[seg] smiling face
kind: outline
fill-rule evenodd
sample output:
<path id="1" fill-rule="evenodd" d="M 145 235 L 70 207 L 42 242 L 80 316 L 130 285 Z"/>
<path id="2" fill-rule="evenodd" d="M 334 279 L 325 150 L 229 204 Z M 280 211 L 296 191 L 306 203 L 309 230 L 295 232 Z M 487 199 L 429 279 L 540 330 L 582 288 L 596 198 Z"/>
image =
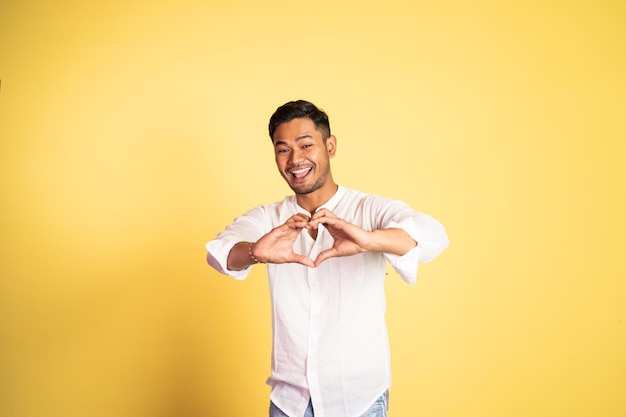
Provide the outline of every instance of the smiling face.
<path id="1" fill-rule="evenodd" d="M 276 129 L 273 136 L 276 163 L 280 173 L 297 196 L 311 195 L 315 193 L 323 197 L 327 195 L 329 200 L 336 190 L 336 185 L 332 178 L 329 159 L 334 157 L 336 149 L 336 139 L 332 135 L 324 140 L 322 134 L 316 127 L 313 121 L 308 118 L 297 118 L 288 122 L 282 123 Z"/>

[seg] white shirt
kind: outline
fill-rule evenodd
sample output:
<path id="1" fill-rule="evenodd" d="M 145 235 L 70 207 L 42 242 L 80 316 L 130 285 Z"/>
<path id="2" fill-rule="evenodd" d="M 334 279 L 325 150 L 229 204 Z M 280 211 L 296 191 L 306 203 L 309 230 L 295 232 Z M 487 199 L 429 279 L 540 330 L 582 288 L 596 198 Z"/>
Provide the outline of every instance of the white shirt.
<path id="1" fill-rule="evenodd" d="M 368 252 L 346 257 L 330 258 L 314 269 L 296 263 L 267 265 L 272 307 L 273 341 L 271 376 L 266 381 L 272 388 L 270 398 L 282 411 L 291 416 L 302 416 L 311 399 L 316 417 L 359 417 L 391 385 L 388 336 L 385 321 L 384 281 L 387 260 L 405 281 L 411 284 L 415 282 L 418 263 L 431 260 L 447 247 L 448 239 L 443 226 L 431 217 L 411 210 L 405 203 L 340 187 L 334 196 L 323 206 L 340 218 L 368 230 L 402 228 L 419 244 L 404 255 Z M 298 206 L 295 196 L 289 196 L 280 202 L 256 207 L 239 217 L 213 240 L 206 244 L 210 266 L 237 279 L 245 279 L 250 269 L 231 271 L 227 269 L 228 254 L 235 244 L 242 241 L 255 241 L 299 212 L 311 216 L 306 210 Z M 320 251 L 332 247 L 333 238 L 321 224 L 315 241 L 304 229 L 294 243 L 294 251 L 315 258 Z"/>

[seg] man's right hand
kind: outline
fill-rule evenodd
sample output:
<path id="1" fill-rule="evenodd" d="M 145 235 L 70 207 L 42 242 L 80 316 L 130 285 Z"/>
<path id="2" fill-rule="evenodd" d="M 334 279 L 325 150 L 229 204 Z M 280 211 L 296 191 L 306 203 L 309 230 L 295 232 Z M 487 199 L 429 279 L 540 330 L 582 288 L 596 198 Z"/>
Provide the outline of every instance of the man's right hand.
<path id="1" fill-rule="evenodd" d="M 310 218 L 303 214 L 295 214 L 282 225 L 275 228 L 267 234 L 262 237 L 250 247 L 251 253 L 255 258 L 264 263 L 300 263 L 307 266 L 314 267 L 314 262 L 308 257 L 294 252 L 293 248 L 296 238 L 309 222 Z"/>
<path id="2" fill-rule="evenodd" d="M 299 263 L 306 266 L 315 267 L 314 261 L 307 256 L 295 253 L 293 249 L 296 238 L 309 222 L 310 218 L 303 214 L 296 214 L 291 217 L 282 225 L 275 228 L 254 243 L 246 242 L 237 243 L 231 250 L 228 257 L 228 270 L 241 270 L 246 268 L 251 265 L 255 264 L 257 260 L 264 263 Z"/>

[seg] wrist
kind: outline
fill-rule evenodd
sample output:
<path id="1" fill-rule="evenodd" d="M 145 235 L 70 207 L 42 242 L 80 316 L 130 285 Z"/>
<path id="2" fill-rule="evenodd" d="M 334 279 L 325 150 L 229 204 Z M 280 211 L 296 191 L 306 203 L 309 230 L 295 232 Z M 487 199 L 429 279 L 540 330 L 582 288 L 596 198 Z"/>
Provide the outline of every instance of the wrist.
<path id="1" fill-rule="evenodd" d="M 256 257 L 253 253 L 253 249 L 254 243 L 250 242 L 248 245 L 248 252 L 249 256 L 253 262 L 254 263 L 264 263 Z"/>
<path id="2" fill-rule="evenodd" d="M 381 229 L 372 231 L 373 238 L 371 242 L 373 247 L 372 251 L 379 252 L 383 252 L 401 256 L 417 245 L 417 242 L 406 233 L 403 229 L 395 228 L 389 228 L 387 229 Z"/>
<path id="3" fill-rule="evenodd" d="M 367 232 L 368 236 L 367 242 L 365 246 L 366 251 L 371 252 L 384 252 L 384 246 L 381 242 L 381 240 L 384 236 L 380 232 L 380 230 L 373 230 Z"/>

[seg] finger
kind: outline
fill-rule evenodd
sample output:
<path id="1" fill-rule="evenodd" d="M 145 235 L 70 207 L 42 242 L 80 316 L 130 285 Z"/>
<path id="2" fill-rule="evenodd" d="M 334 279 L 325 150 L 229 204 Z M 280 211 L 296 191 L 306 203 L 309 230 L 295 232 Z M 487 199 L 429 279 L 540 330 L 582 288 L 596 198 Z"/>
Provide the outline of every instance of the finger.
<path id="1" fill-rule="evenodd" d="M 301 229 L 305 228 L 308 224 L 308 221 L 304 221 L 300 220 L 297 221 L 293 220 L 295 221 L 290 221 L 286 223 L 286 225 L 288 228 L 295 229 Z"/>
<path id="2" fill-rule="evenodd" d="M 302 213 L 298 213 L 294 215 L 287 221 L 303 221 L 308 222 L 310 219 L 310 217 Z"/>
<path id="3" fill-rule="evenodd" d="M 312 219 L 323 218 L 323 217 L 330 218 L 336 218 L 336 216 L 330 211 L 326 209 L 321 209 L 313 214 Z"/>
<path id="4" fill-rule="evenodd" d="M 309 220 L 310 219 L 306 216 L 302 214 L 298 214 L 291 216 L 282 226 L 284 227 L 301 229 L 305 227 Z"/>
<path id="5" fill-rule="evenodd" d="M 316 266 L 314 261 L 310 258 L 304 255 L 299 255 L 295 254 L 293 261 L 299 263 L 308 267 L 314 267 Z"/>
<path id="6" fill-rule="evenodd" d="M 332 248 L 331 249 L 325 250 L 319 253 L 314 262 L 315 267 L 319 266 L 322 262 L 326 260 L 337 256 L 337 252 L 336 249 Z"/>
<path id="7" fill-rule="evenodd" d="M 316 228 L 319 224 L 329 225 L 331 226 L 341 222 L 341 219 L 339 219 L 335 217 L 330 217 L 325 216 L 314 219 L 307 223 L 312 227 Z"/>

